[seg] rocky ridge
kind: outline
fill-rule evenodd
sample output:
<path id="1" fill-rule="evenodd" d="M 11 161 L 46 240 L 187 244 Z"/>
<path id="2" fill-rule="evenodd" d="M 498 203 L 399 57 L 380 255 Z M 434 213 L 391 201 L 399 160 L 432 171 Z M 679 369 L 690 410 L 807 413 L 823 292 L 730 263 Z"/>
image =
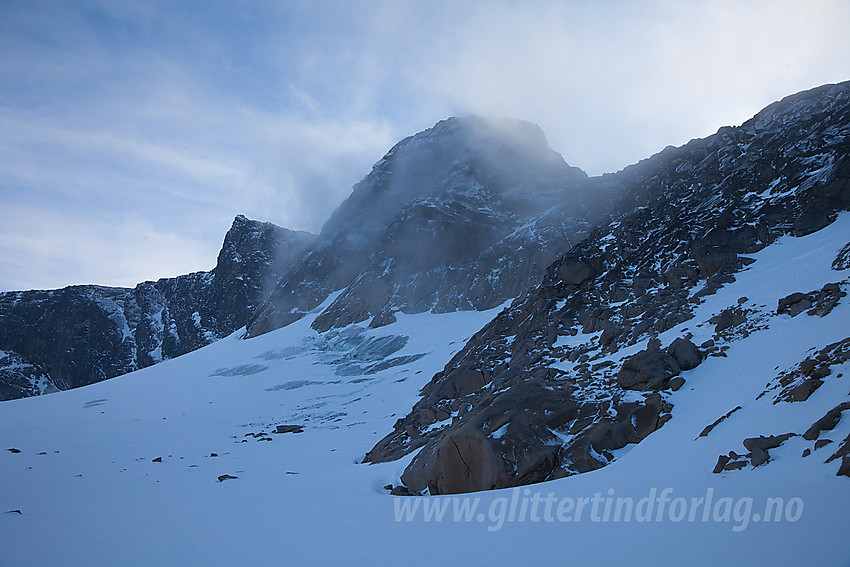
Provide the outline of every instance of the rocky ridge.
<path id="1" fill-rule="evenodd" d="M 669 392 L 682 385 L 683 366 L 691 369 L 704 356 L 724 356 L 724 344 L 759 328 L 759 321 L 774 316 L 747 305 L 746 297 L 717 317 L 714 339 L 698 346 L 688 342 L 688 332 L 664 349 L 655 336 L 689 320 L 702 300 L 735 279 L 735 274 L 754 260 L 746 255 L 759 251 L 783 234 L 808 235 L 830 224 L 838 211 L 850 208 L 850 83 L 826 86 L 789 97 L 770 106 L 739 127 L 722 128 L 716 135 L 666 150 L 618 173 L 588 180 L 588 185 L 605 187 L 606 193 L 618 196 L 607 221 L 599 223 L 588 236 L 549 266 L 541 284 L 526 292 L 482 330 L 422 389 L 420 402 L 366 456 L 367 463 L 393 460 L 419 450 L 400 479 L 410 491 L 443 494 L 521 485 L 594 470 L 613 461 L 624 446 L 640 441 L 670 418 Z M 837 298 L 834 289 L 804 300 Z M 645 340 L 647 347 L 635 352 Z"/>
<path id="2" fill-rule="evenodd" d="M 227 233 L 214 270 L 142 283 L 132 289 L 89 285 L 73 286 L 57 290 L 11 292 L 0 294 L 0 394 L 0 401 L 78 387 L 130 372 L 197 349 L 244 326 L 251 312 L 266 297 L 269 283 L 304 252 L 314 239 L 312 234 L 287 230 L 272 224 L 251 220 L 239 215 Z"/>

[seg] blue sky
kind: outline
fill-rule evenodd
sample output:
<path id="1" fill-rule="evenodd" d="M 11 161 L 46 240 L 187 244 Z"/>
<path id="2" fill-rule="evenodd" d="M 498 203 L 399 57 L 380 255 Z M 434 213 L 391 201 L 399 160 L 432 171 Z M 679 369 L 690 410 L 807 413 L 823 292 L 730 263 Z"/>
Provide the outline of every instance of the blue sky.
<path id="1" fill-rule="evenodd" d="M 523 118 L 538 123 L 567 162 L 593 175 L 614 171 L 664 148 L 713 133 L 722 125 L 739 124 L 775 99 L 820 84 L 850 79 L 849 1 L 660 2 L 376 1 L 294 1 L 0 0 L 0 222 L 0 290 L 52 288 L 81 283 L 130 286 L 140 281 L 211 268 L 227 228 L 236 213 L 294 228 L 317 231 L 355 184 L 394 143 L 448 116 L 474 113 Z"/>

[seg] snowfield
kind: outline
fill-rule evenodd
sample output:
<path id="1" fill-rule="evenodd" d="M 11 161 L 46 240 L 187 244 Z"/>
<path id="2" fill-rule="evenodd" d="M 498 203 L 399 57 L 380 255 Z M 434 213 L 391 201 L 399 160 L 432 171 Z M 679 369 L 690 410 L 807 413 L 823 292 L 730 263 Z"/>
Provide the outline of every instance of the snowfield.
<path id="1" fill-rule="evenodd" d="M 713 336 L 712 316 L 741 302 L 759 323 L 748 336 L 730 339 L 725 357 L 712 357 L 684 375 L 686 385 L 668 396 L 674 418 L 638 445 L 627 447 L 613 464 L 597 471 L 533 486 L 452 497 L 394 497 L 383 487 L 395 484 L 412 457 L 388 464 L 364 465 L 359 460 L 415 404 L 419 390 L 497 311 L 399 315 L 396 323 L 375 330 L 356 325 L 319 335 L 309 326 L 335 297 L 292 325 L 246 341 L 242 331 L 190 354 L 109 381 L 54 394 L 0 403 L 0 566 L 97 565 L 526 565 L 530 564 L 657 565 L 850 565 L 850 548 L 846 543 L 850 479 L 836 476 L 841 460 L 823 463 L 850 433 L 848 411 L 834 429 L 819 435 L 834 442 L 820 449 L 797 435 L 773 450 L 766 465 L 712 474 L 719 455 L 744 452 L 743 438 L 803 432 L 830 409 L 850 398 L 850 364 L 837 365 L 805 403 L 773 402 L 777 389 L 758 397 L 784 371 L 791 370 L 813 352 L 850 336 L 850 300 L 845 296 L 827 317 L 775 315 L 779 298 L 849 279 L 850 270 L 831 270 L 832 261 L 850 238 L 850 213 L 843 213 L 832 225 L 804 238 L 784 237 L 752 257 L 757 260 L 697 308 L 696 317 L 660 335 L 664 345 L 690 331 L 697 346 Z M 274 433 L 277 425 L 303 425 L 303 433 Z M 704 438 L 699 432 L 740 405 Z M 622 357 L 645 347 L 645 343 L 622 350 Z"/>

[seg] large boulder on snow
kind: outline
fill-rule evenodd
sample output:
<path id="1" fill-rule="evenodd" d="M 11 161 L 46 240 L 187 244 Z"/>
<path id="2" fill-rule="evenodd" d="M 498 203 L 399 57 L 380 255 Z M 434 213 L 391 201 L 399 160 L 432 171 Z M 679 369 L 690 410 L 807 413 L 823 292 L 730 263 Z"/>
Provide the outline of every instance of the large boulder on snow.
<path id="1" fill-rule="evenodd" d="M 694 343 L 689 340 L 680 337 L 674 340 L 667 349 L 667 353 L 674 359 L 681 370 L 685 371 L 695 368 L 701 363 L 703 358 L 701 352 Z"/>
<path id="2" fill-rule="evenodd" d="M 660 349 L 660 343 L 651 339 L 648 348 L 635 354 L 626 359 L 617 375 L 617 384 L 624 388 L 638 390 L 659 390 L 664 388 L 669 380 L 680 373 L 681 369 L 675 359 L 669 354 Z"/>

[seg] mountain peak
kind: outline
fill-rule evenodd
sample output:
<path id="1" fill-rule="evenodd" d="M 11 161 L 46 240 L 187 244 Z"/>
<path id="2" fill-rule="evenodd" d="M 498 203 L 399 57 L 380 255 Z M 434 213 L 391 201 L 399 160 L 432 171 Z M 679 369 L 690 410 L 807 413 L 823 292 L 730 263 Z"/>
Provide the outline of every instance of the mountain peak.
<path id="1" fill-rule="evenodd" d="M 287 275 L 248 327 L 252 336 L 290 323 L 321 304 L 333 291 L 346 290 L 315 323 L 315 329 L 322 330 L 372 318 L 375 326 L 394 319 L 391 313 L 433 310 L 484 309 L 501 303 L 538 277 L 554 252 L 537 244 L 539 231 L 554 230 L 567 237 L 554 243 L 558 251 L 576 237 L 576 218 L 586 215 L 582 186 L 588 179 L 584 172 L 567 164 L 548 144 L 540 126 L 519 119 L 472 117 L 452 117 L 396 144 L 357 185 L 324 226 L 318 243 L 299 268 Z M 559 206 L 568 206 L 567 214 L 534 230 L 516 231 L 546 211 Z M 494 274 L 485 282 L 468 276 L 487 266 L 499 271 L 510 266 L 517 277 L 507 279 Z"/>

